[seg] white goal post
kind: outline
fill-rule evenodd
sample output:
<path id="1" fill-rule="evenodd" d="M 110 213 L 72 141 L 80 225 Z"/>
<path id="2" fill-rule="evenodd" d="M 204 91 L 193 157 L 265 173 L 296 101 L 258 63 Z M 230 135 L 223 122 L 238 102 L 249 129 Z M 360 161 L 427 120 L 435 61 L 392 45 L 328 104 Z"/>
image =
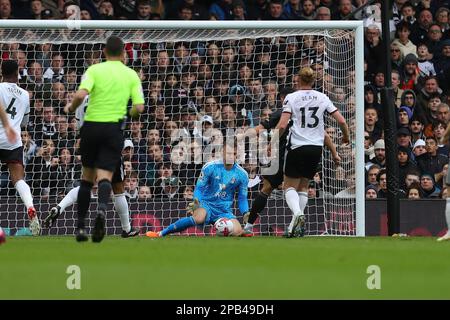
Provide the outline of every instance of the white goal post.
<path id="1" fill-rule="evenodd" d="M 352 143 L 347 147 L 341 146 L 336 124 L 327 120 L 327 126 L 334 128 L 337 147 L 348 161 L 344 161 L 340 168 L 335 169 L 328 152 L 324 150 L 319 197 L 311 197 L 308 207 L 313 207 L 308 220 L 309 235 L 344 235 L 365 236 L 365 226 L 364 109 L 363 85 L 364 81 L 364 30 L 362 21 L 130 21 L 124 20 L 104 21 L 56 20 L 0 20 L 0 44 L 2 53 L 7 52 L 10 58 L 17 58 L 19 51 L 24 53 L 28 62 L 26 68 L 31 69 L 29 63 L 39 59 L 32 50 L 50 44 L 49 60 L 55 54 L 60 53 L 66 59 L 60 79 L 53 71 L 48 84 L 28 86 L 29 82 L 21 84 L 26 88 L 33 88 L 34 99 L 42 99 L 44 105 L 60 103 L 51 86 L 55 83 L 62 83 L 64 87 L 64 102 L 70 95 L 67 75 L 70 69 L 75 69 L 79 81 L 81 73 L 85 71 L 90 51 L 101 51 L 94 44 L 104 44 L 107 35 L 115 34 L 121 37 L 126 44 L 132 44 L 129 49 L 128 63 L 146 78 L 149 90 L 151 85 L 160 86 L 159 96 L 146 106 L 154 108 L 165 98 L 165 120 L 155 126 L 159 128 L 165 127 L 166 122 L 178 122 L 180 131 L 183 124 L 180 117 L 182 110 L 194 107 L 196 115 L 195 126 L 201 125 L 208 113 L 201 108 L 209 96 L 219 105 L 220 120 L 214 122 L 219 131 L 227 116 L 224 112 L 225 106 L 231 105 L 231 113 L 244 118 L 236 121 L 244 129 L 257 124 L 264 111 L 239 108 L 237 100 L 224 100 L 224 92 L 229 96 L 242 94 L 250 102 L 250 81 L 258 77 L 262 88 L 274 84 L 277 90 L 283 87 L 293 87 L 295 73 L 300 66 L 315 64 L 322 76 L 317 85 L 337 105 L 341 106 L 351 129 Z M 154 195 L 145 201 L 130 200 L 130 213 L 138 225 L 142 219 L 143 225 L 158 228 L 165 227 L 176 218 L 185 214 L 183 210 L 185 199 L 171 201 Z M 177 101 L 168 92 L 165 80 L 151 78 L 153 71 L 159 72 L 155 64 L 159 50 L 170 52 L 171 69 L 178 81 L 178 87 L 181 91 L 184 71 L 192 74 L 195 79 L 187 84 L 204 87 L 202 100 L 196 100 L 193 86 L 186 96 L 177 96 Z M 0 198 L 0 226 L 7 229 L 16 230 L 27 226 L 26 214 L 21 202 L 3 178 L 3 192 Z M 261 218 L 261 234 L 279 234 L 279 229 L 288 224 L 291 214 L 281 197 L 275 192 Z M 47 214 L 47 210 L 61 199 L 61 193 L 48 191 L 43 197 L 40 191 L 34 194 L 41 221 Z M 75 208 L 69 208 L 61 217 L 62 221 L 51 233 L 44 230 L 44 234 L 73 234 L 76 213 Z M 219 54 L 231 46 L 234 58 L 232 70 L 221 69 L 224 64 L 222 57 L 210 57 L 207 46 L 212 42 L 218 43 Z M 158 180 L 158 171 L 164 166 L 144 161 L 142 166 L 136 165 L 140 180 L 142 171 L 148 172 L 150 163 L 155 173 L 152 179 Z M 118 216 L 111 211 L 108 215 L 108 234 L 120 232 Z M 337 185 L 338 181 L 348 182 L 352 175 L 357 178 L 355 184 L 348 183 L 351 196 L 337 199 L 336 194 L 347 186 Z M 176 43 L 183 43 L 188 53 L 186 60 L 175 58 Z M 265 109 L 271 109 L 270 93 L 265 91 L 261 93 Z M 262 67 L 263 63 L 259 60 L 267 48 L 270 53 L 267 70 Z M 287 71 L 284 81 L 277 68 L 282 64 Z M 192 185 L 178 175 L 175 184 Z M 144 50 L 149 54 L 149 61 L 142 65 L 142 54 Z M 247 39 L 251 52 L 239 51 Z M 229 84 L 225 89 L 215 86 L 215 80 Z M 291 43 L 296 46 L 291 58 L 287 49 Z M 208 234 L 208 229 L 187 231 Z M 339 89 L 344 89 L 344 100 L 340 100 Z M 252 75 L 245 79 L 246 65 Z M 58 174 L 50 177 L 59 182 Z M 195 58 L 201 63 L 193 67 Z M 127 134 L 133 135 L 129 126 Z M 155 127 L 148 127 L 145 134 Z M 276 91 L 275 98 L 279 97 L 280 92 Z M 73 55 L 71 50 L 76 50 L 77 55 Z M 145 214 L 153 216 L 147 220 Z M 199 172 L 191 171 L 198 177 Z M 255 65 L 260 68 L 257 74 Z M 154 180 L 151 184 L 153 194 Z M 155 219 L 160 221 L 153 225 Z M 233 78 L 224 79 L 228 75 Z M 172 167 L 173 172 L 179 170 Z"/>

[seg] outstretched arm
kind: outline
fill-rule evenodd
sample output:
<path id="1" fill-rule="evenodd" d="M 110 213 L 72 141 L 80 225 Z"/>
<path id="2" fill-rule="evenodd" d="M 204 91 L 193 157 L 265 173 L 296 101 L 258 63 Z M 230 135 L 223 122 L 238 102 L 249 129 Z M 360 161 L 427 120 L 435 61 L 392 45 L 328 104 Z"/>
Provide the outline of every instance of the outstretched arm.
<path id="1" fill-rule="evenodd" d="M 277 125 L 275 129 L 278 129 L 279 131 L 279 136 L 282 136 L 288 125 L 291 117 L 291 113 L 287 112 L 283 112 L 281 116 L 280 120 Z"/>
<path id="2" fill-rule="evenodd" d="M 331 114 L 336 121 L 337 121 L 342 133 L 342 143 L 349 143 L 350 140 L 349 135 L 349 129 L 345 119 L 341 114 L 340 112 L 336 110 L 336 111 Z"/>
<path id="3" fill-rule="evenodd" d="M 325 132 L 325 136 L 324 141 L 325 146 L 330 150 L 332 157 L 333 160 L 336 166 L 338 166 L 341 160 L 341 159 L 339 155 L 337 152 L 336 147 L 331 138 L 328 134 L 329 133 Z"/>
<path id="4" fill-rule="evenodd" d="M 75 94 L 73 98 L 72 103 L 68 104 L 64 109 L 65 113 L 72 113 L 81 105 L 85 98 L 89 93 L 86 89 L 79 89 Z"/>

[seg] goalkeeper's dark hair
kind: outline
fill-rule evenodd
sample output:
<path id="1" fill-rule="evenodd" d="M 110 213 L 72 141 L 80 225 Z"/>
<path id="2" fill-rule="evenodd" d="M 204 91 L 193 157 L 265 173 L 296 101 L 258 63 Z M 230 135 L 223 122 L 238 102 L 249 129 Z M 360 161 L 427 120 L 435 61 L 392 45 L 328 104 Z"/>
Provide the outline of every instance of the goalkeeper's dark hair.
<path id="1" fill-rule="evenodd" d="M 106 50 L 106 54 L 112 57 L 118 57 L 123 53 L 124 49 L 124 43 L 119 37 L 115 36 L 111 36 L 107 39 L 105 48 Z"/>
<path id="2" fill-rule="evenodd" d="M 4 60 L 3 63 L 2 61 L 1 70 L 3 78 L 15 76 L 18 72 L 18 63 L 14 60 Z"/>

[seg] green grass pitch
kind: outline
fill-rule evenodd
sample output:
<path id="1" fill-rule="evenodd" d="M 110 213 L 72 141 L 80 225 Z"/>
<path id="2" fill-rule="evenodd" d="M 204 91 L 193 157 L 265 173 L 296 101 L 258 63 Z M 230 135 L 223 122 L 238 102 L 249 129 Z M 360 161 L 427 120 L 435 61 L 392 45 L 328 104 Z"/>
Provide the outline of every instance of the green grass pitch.
<path id="1" fill-rule="evenodd" d="M 388 238 L 378 237 L 354 238 L 310 237 L 299 239 L 289 239 L 270 237 L 239 238 L 201 237 L 168 237 L 163 239 L 106 237 L 100 245 L 90 242 L 78 243 L 71 237 L 9 237 L 4 245 L 0 245 L 0 299 L 450 299 L 450 243 L 437 243 L 434 238 Z M 68 265 L 78 265 L 81 270 L 81 290 L 68 290 L 65 283 L 70 275 L 66 272 Z M 379 265 L 381 273 L 381 290 L 368 290 L 367 285 L 367 268 L 371 265 Z"/>

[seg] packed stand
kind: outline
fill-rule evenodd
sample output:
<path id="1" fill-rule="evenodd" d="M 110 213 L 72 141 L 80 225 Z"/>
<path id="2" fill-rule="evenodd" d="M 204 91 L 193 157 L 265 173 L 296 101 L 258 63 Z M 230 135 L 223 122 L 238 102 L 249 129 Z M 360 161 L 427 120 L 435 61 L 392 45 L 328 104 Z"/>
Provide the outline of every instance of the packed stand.
<path id="1" fill-rule="evenodd" d="M 134 201 L 174 199 L 192 199 L 193 188 L 203 163 L 215 157 L 213 145 L 223 136 L 231 134 L 241 135 L 269 118 L 272 113 L 281 107 L 284 96 L 299 86 L 297 73 L 302 66 L 311 66 L 317 73 L 316 89 L 326 91 L 343 114 L 350 113 L 357 107 L 349 90 L 354 78 L 354 71 L 348 71 L 349 85 L 335 85 L 324 57 L 324 38 L 306 36 L 201 42 L 151 43 L 126 43 L 126 64 L 135 69 L 143 82 L 147 111 L 139 119 L 128 122 L 127 139 L 124 150 L 125 185 L 127 197 Z M 365 62 L 364 113 L 366 164 L 366 198 L 385 198 L 387 193 L 386 181 L 383 118 L 380 90 L 384 85 L 380 0 L 349 18 L 350 13 L 367 2 L 363 0 L 287 0 L 262 0 L 246 1 L 236 0 L 198 1 L 129 0 L 117 1 L 100 0 L 66 1 L 41 0 L 21 1 L 0 0 L 0 19 L 70 19 L 79 15 L 83 20 L 116 19 L 151 20 L 331 20 L 354 19 L 365 20 Z M 394 0 L 391 27 L 392 82 L 395 92 L 395 103 L 398 122 L 397 140 L 401 187 L 407 198 L 428 198 L 443 197 L 443 184 L 448 168 L 448 147 L 439 144 L 449 122 L 450 44 L 449 1 L 408 1 Z M 20 85 L 30 92 L 32 107 L 29 126 L 22 134 L 24 144 L 26 173 L 34 194 L 44 197 L 63 195 L 79 181 L 81 164 L 78 149 L 79 143 L 76 117 L 62 113 L 64 106 L 70 102 L 86 68 L 103 59 L 102 46 L 87 44 L 49 44 L 27 45 L 16 43 L 1 46 L 1 59 L 17 59 L 20 70 Z M 354 174 L 337 167 L 334 171 L 335 189 L 322 190 L 322 172 L 318 172 L 310 186 L 309 197 L 354 197 Z M 340 146 L 338 150 L 343 162 L 355 160 L 350 147 Z M 258 179 L 258 166 L 245 164 L 251 179 Z M 7 192 L 7 177 L 2 175 L 0 181 L 2 192 Z M 334 128 L 330 127 L 327 131 L 338 144 Z"/>

